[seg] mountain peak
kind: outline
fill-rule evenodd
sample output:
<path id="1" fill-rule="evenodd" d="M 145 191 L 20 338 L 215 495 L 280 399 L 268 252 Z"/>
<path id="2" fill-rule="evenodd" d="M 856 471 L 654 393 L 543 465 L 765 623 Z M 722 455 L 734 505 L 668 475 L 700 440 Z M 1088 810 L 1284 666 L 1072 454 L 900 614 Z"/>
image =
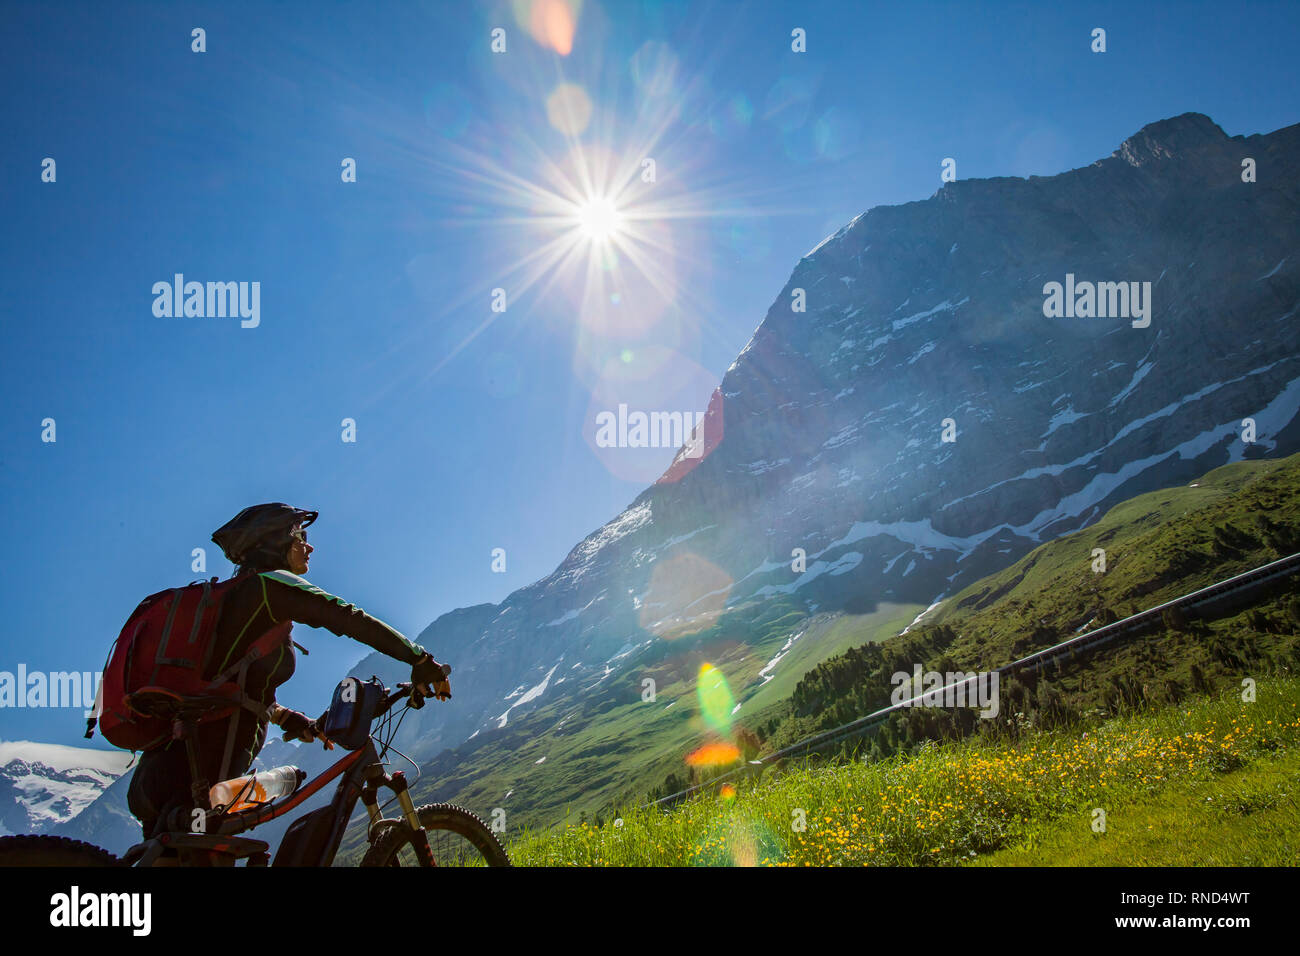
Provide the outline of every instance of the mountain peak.
<path id="1" fill-rule="evenodd" d="M 1184 152 L 1224 141 L 1228 138 L 1224 131 L 1207 116 L 1201 113 L 1189 112 L 1146 125 L 1138 132 L 1124 141 L 1112 156 L 1134 166 L 1142 166 L 1153 161 L 1170 158 Z"/>
<path id="2" fill-rule="evenodd" d="M 776 650 L 810 614 L 867 613 L 911 603 L 923 609 L 1060 535 L 1093 523 L 1114 505 L 1143 492 L 1183 484 L 1248 453 L 1235 424 L 1251 409 L 1270 456 L 1300 450 L 1300 323 L 1288 321 L 1297 299 L 1297 199 L 1290 193 L 1233 186 L 1239 145 L 1202 114 L 1186 114 L 1146 125 L 1100 166 L 1047 177 L 956 180 L 931 200 L 871 208 L 800 260 L 708 404 L 699 457 L 680 452 L 661 480 L 573 549 L 550 575 L 477 614 L 441 617 L 418 638 L 459 673 L 456 717 L 408 716 L 397 744 L 422 759 L 450 747 L 482 769 L 546 722 L 607 720 L 642 667 L 685 658 L 666 642 L 696 627 L 702 646 Z M 1155 290 L 1112 298 L 1082 321 L 1060 321 L 1045 314 L 1044 284 L 1073 274 L 1089 284 Z M 1275 181 L 1292 183 L 1300 169 L 1300 137 L 1272 132 L 1251 140 L 1251 150 L 1267 151 Z M 498 778 L 476 771 L 447 788 L 485 807 Z M 598 788 L 581 770 L 572 788 L 527 784 L 553 806 Z M 351 673 L 397 679 L 396 663 L 369 658 Z M 794 287 L 806 289 L 807 309 L 796 314 L 786 298 Z M 592 748 L 569 751 L 572 768 L 599 755 Z"/>

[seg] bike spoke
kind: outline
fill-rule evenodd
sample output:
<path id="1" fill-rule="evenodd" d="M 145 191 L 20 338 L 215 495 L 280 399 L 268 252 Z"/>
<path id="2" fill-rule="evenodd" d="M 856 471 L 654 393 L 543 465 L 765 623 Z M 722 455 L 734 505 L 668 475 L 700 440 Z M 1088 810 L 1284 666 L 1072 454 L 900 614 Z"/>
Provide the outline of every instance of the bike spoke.
<path id="1" fill-rule="evenodd" d="M 425 830 L 436 866 L 443 867 L 483 866 L 487 865 L 480 850 L 470 840 L 452 831 L 443 829 Z M 404 867 L 416 867 L 420 865 L 416 849 L 410 841 L 405 841 L 397 851 L 389 864 Z"/>

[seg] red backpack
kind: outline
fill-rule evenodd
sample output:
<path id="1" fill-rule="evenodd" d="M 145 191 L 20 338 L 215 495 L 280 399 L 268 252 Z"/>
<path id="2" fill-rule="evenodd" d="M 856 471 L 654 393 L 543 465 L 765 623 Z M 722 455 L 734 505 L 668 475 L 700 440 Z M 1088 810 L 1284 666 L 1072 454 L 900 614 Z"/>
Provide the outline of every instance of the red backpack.
<path id="1" fill-rule="evenodd" d="M 96 721 L 106 741 L 123 749 L 146 751 L 165 743 L 174 735 L 172 718 L 153 712 L 159 700 L 179 701 L 188 698 L 220 698 L 229 704 L 205 712 L 198 720 L 201 724 L 230 716 L 240 705 L 264 715 L 266 709 L 243 694 L 247 666 L 278 646 L 289 642 L 290 621 L 283 622 L 260 636 L 240 659 L 212 678 L 205 678 L 214 656 L 216 627 L 223 598 L 245 575 L 219 583 L 217 578 L 165 590 L 145 598 L 130 616 L 111 650 L 105 667 L 95 706 L 85 736 L 91 738 Z"/>

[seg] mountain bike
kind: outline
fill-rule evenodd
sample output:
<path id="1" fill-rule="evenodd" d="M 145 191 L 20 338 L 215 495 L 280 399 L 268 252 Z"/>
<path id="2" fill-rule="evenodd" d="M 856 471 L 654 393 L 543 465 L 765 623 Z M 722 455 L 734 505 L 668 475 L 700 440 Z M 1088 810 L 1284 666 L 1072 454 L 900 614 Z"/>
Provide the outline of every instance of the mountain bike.
<path id="1" fill-rule="evenodd" d="M 402 720 L 392 721 L 393 706 L 405 699 L 401 712 L 423 706 L 423 698 L 404 682 L 392 692 L 385 686 L 371 714 L 362 714 L 366 726 L 378 722 L 362 747 L 349 752 L 320 775 L 283 798 L 239 810 L 209 805 L 206 783 L 200 778 L 193 742 L 198 719 L 212 708 L 229 705 L 225 700 L 198 698 L 154 700 L 154 711 L 172 718 L 190 756 L 195 809 L 175 809 L 165 816 L 160 832 L 127 850 L 121 858 L 91 843 L 47 835 L 0 837 L 0 866 L 232 866 L 242 859 L 246 866 L 331 866 L 359 798 L 369 816 L 368 845 L 360 866 L 510 866 L 508 855 L 492 830 L 472 812 L 446 803 L 414 807 L 404 772 L 387 773 L 384 762 Z M 288 828 L 271 862 L 268 842 L 238 835 L 288 814 L 337 778 L 338 783 L 331 803 L 303 815 Z M 401 815 L 386 819 L 382 813 L 395 799 Z M 394 794 L 382 807 L 379 802 L 381 788 Z"/>

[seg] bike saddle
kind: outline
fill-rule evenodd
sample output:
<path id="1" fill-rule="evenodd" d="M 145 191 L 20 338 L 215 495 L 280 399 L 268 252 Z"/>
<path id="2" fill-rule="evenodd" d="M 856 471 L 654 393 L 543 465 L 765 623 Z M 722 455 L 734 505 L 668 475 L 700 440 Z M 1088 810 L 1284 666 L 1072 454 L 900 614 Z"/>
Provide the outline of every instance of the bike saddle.
<path id="1" fill-rule="evenodd" d="M 160 687 L 145 687 L 126 697 L 126 703 L 129 708 L 139 714 L 173 720 L 195 719 L 215 709 L 231 707 L 230 701 L 219 697 L 204 697 L 184 696 Z"/>

